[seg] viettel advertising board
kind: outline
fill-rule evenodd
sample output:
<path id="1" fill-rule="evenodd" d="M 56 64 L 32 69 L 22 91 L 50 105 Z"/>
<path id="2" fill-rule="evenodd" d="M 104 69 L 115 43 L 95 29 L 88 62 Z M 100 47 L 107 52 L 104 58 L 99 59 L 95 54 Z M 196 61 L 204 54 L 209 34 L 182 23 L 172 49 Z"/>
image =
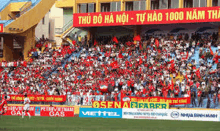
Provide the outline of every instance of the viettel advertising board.
<path id="1" fill-rule="evenodd" d="M 80 110 L 79 117 L 83 117 L 96 118 L 122 118 L 122 109 L 110 108 L 80 108 Z"/>

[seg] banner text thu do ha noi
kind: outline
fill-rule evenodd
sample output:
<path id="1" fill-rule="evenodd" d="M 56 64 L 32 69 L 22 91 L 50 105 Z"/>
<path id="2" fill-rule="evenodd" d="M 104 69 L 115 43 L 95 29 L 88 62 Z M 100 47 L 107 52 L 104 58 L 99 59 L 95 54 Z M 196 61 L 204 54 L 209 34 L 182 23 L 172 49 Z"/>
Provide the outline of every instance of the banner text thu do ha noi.
<path id="1" fill-rule="evenodd" d="M 129 25 L 160 24 L 182 23 L 208 22 L 219 22 L 220 20 L 220 8 L 218 7 L 203 7 L 201 8 L 185 8 L 173 9 L 155 10 L 133 11 L 108 12 L 86 13 L 77 13 L 73 14 L 73 27 L 77 27 L 106 26 L 118 26 Z"/>

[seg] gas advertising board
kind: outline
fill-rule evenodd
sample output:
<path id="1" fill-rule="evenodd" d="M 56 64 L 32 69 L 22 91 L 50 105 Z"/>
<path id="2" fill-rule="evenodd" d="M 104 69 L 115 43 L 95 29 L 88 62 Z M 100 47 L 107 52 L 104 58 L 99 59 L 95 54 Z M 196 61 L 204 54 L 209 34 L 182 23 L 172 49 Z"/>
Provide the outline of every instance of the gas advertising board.
<path id="1" fill-rule="evenodd" d="M 29 111 L 30 115 L 33 116 L 42 116 L 59 117 L 74 117 L 74 107 L 56 107 L 40 106 L 30 106 Z M 7 107 L 7 111 L 4 115 L 21 116 L 22 114 L 23 106 L 9 106 Z"/>

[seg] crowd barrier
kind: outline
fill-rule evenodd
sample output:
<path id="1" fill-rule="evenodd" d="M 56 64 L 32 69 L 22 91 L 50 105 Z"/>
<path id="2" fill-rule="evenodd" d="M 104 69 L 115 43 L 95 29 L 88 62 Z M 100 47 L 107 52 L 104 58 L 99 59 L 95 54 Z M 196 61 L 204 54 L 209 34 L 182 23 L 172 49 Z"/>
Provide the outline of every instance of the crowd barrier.
<path id="1" fill-rule="evenodd" d="M 191 109 L 196 108 L 201 108 L 216 109 L 220 109 L 220 103 L 218 100 L 210 99 L 210 107 L 207 107 L 208 103 L 208 99 L 207 98 L 203 98 L 203 101 L 199 107 L 198 107 L 199 103 L 199 99 L 197 98 L 196 97 L 194 105 L 190 97 L 184 97 L 172 98 L 166 97 L 168 98 L 162 97 L 139 97 L 131 96 L 122 98 L 122 100 L 119 96 L 117 100 L 112 98 L 111 95 L 89 95 L 91 96 L 83 95 L 82 97 L 79 95 L 68 95 L 67 98 L 66 104 L 70 106 L 81 105 L 87 106 L 91 106 L 93 101 L 115 101 L 120 102 L 118 101 L 125 102 L 129 102 L 127 101 L 134 102 L 162 102 L 169 103 L 170 108 L 171 107 L 180 108 L 189 108 Z"/>
<path id="2" fill-rule="evenodd" d="M 77 95 L 67 95 L 67 103 L 69 106 L 82 105 L 86 106 L 90 105 L 91 106 L 93 101 L 106 101 L 106 96 L 104 95 L 88 95 L 90 96 L 84 95 L 83 96 Z"/>
<path id="3" fill-rule="evenodd" d="M 48 96 L 36 95 L 32 95 L 28 96 L 31 101 L 32 104 L 51 105 L 49 104 L 55 105 L 59 105 L 78 106 L 92 106 L 92 102 L 95 101 L 99 101 L 106 102 L 110 101 L 121 102 L 152 102 L 169 103 L 169 107 L 183 108 L 203 108 L 216 109 L 220 109 L 220 102 L 217 100 L 211 99 L 209 108 L 208 106 L 207 108 L 208 102 L 207 98 L 203 98 L 203 101 L 199 107 L 198 107 L 199 103 L 198 99 L 196 97 L 194 105 L 190 102 L 192 102 L 190 97 L 169 98 L 159 97 L 137 97 L 131 96 L 122 98 L 122 100 L 119 96 L 118 99 L 112 99 L 114 98 L 110 95 L 84 95 L 82 96 L 78 95 L 52 96 L 46 95 Z M 21 95 L 9 95 L 9 99 L 8 103 L 13 104 L 22 104 L 24 99 L 25 98 Z"/>

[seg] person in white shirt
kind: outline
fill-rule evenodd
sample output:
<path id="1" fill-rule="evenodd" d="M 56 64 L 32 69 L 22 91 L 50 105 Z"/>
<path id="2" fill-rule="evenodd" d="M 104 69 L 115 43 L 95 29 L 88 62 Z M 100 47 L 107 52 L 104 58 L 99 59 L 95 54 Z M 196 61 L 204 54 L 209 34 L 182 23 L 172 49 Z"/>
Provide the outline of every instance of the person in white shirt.
<path id="1" fill-rule="evenodd" d="M 29 112 L 30 102 L 31 102 L 29 98 L 28 99 L 27 94 L 25 94 L 24 97 L 25 97 L 24 100 L 24 105 L 25 105 L 22 112 L 22 118 L 24 118 L 25 112 L 26 111 L 28 116 L 29 116 L 30 119 L 31 117 L 31 116 Z"/>

